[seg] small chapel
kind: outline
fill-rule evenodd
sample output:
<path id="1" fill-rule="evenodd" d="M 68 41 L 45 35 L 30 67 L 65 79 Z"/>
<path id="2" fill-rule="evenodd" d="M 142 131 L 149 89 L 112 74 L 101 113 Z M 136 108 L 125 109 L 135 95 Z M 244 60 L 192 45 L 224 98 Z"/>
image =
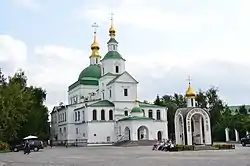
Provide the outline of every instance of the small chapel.
<path id="1" fill-rule="evenodd" d="M 54 107 L 51 116 L 51 139 L 56 143 L 66 142 L 69 144 L 87 145 L 96 144 L 113 144 L 125 140 L 137 141 L 146 140 L 160 140 L 168 139 L 168 131 L 167 108 L 138 101 L 137 97 L 138 85 L 139 82 L 126 70 L 126 63 L 125 56 L 122 56 L 118 50 L 118 42 L 116 38 L 116 31 L 112 17 L 109 32 L 109 38 L 107 44 L 107 53 L 102 57 L 100 53 L 100 47 L 97 38 L 96 27 L 97 29 L 97 24 L 93 25 L 94 29 L 93 42 L 90 47 L 92 52 L 89 57 L 90 64 L 83 69 L 79 74 L 78 79 L 68 87 L 68 104 L 64 104 L 62 103 Z"/>
<path id="2" fill-rule="evenodd" d="M 196 107 L 196 103 L 195 98 L 196 98 L 196 94 L 194 90 L 191 86 L 190 79 L 189 80 L 188 88 L 185 95 L 187 100 L 187 107 L 185 108 L 180 108 L 176 111 L 174 120 L 175 122 L 175 132 L 176 144 L 181 145 L 211 145 L 212 143 L 211 135 L 210 116 L 209 111 L 208 109 Z"/>

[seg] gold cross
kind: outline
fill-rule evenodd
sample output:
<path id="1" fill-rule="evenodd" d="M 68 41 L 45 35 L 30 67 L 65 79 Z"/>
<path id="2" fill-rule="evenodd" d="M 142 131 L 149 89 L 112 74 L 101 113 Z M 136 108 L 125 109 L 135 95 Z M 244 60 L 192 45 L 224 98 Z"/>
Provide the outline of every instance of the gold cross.
<path id="1" fill-rule="evenodd" d="M 95 21 L 94 24 L 92 26 L 94 29 L 94 33 L 95 35 L 98 27 L 99 27 Z"/>
<path id="2" fill-rule="evenodd" d="M 190 74 L 187 79 L 187 80 L 189 83 L 190 85 L 191 80 L 192 80 L 190 76 Z"/>

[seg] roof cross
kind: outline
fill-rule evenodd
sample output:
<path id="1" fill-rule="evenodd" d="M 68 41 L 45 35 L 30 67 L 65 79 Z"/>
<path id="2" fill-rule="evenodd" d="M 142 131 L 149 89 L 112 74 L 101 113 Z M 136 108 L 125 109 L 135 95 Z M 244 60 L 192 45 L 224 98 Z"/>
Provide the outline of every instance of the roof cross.
<path id="1" fill-rule="evenodd" d="M 95 35 L 98 27 L 99 27 L 95 21 L 94 24 L 92 26 L 94 29 L 94 33 Z"/>
<path id="2" fill-rule="evenodd" d="M 190 74 L 187 79 L 187 80 L 189 83 L 190 85 L 191 79 L 192 81 Z"/>
<path id="3" fill-rule="evenodd" d="M 113 23 L 113 19 L 114 13 L 113 12 L 110 13 L 111 20 Z"/>

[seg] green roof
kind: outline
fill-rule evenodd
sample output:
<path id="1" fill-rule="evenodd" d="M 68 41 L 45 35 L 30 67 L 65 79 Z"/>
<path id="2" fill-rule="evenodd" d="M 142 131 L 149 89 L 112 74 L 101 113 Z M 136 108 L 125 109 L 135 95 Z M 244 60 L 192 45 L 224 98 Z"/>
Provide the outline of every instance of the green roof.
<path id="1" fill-rule="evenodd" d="M 158 107 L 162 108 L 166 108 L 163 106 L 157 106 L 159 105 L 150 104 L 139 102 L 139 106 L 145 108 L 145 107 L 150 108 L 150 107 L 153 108 L 160 108 Z"/>
<path id="2" fill-rule="evenodd" d="M 104 57 L 102 60 L 102 61 L 108 59 L 121 59 L 126 60 L 116 51 L 109 51 Z"/>
<path id="3" fill-rule="evenodd" d="M 114 107 L 115 105 L 111 102 L 107 100 L 102 100 L 100 101 L 99 101 L 95 103 L 89 105 L 86 107 Z"/>
<path id="4" fill-rule="evenodd" d="M 99 84 L 99 83 L 98 79 L 92 78 L 93 79 L 89 78 L 84 78 L 82 79 L 77 81 L 68 87 L 68 91 L 72 90 L 73 89 L 79 85 L 85 85 L 98 86 Z"/>
<path id="5" fill-rule="evenodd" d="M 100 65 L 91 65 L 89 66 L 83 70 L 82 71 L 79 76 L 78 80 L 80 80 L 86 77 L 95 78 L 100 78 L 101 76 L 101 69 Z"/>
<path id="6" fill-rule="evenodd" d="M 110 38 L 110 39 L 107 43 L 107 44 L 111 43 L 115 43 L 118 44 L 118 43 L 114 38 Z"/>
<path id="7" fill-rule="evenodd" d="M 134 107 L 131 111 L 131 113 L 139 113 L 143 112 L 141 108 L 142 107 Z"/>
<path id="8" fill-rule="evenodd" d="M 126 117 L 119 120 L 117 121 L 126 121 L 139 120 L 154 120 L 152 118 L 144 117 L 146 116 L 140 117 L 136 116 L 132 116 L 130 117 Z"/>

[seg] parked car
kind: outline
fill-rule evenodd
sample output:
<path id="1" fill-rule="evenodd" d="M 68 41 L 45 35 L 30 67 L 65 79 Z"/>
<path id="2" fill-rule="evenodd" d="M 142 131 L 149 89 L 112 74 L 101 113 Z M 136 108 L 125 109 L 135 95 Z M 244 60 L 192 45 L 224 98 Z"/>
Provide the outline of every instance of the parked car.
<path id="1" fill-rule="evenodd" d="M 247 146 L 245 145 L 250 144 L 250 134 L 247 134 L 245 137 L 241 138 L 241 142 L 242 146 Z"/>
<path id="2" fill-rule="evenodd" d="M 35 152 L 39 151 L 39 150 L 44 148 L 43 143 L 42 141 L 38 140 L 27 140 L 29 141 L 30 149 L 31 150 L 35 151 Z M 15 145 L 10 148 L 11 151 L 17 152 L 24 149 L 24 144 L 25 146 L 24 142 L 18 145 Z"/>

